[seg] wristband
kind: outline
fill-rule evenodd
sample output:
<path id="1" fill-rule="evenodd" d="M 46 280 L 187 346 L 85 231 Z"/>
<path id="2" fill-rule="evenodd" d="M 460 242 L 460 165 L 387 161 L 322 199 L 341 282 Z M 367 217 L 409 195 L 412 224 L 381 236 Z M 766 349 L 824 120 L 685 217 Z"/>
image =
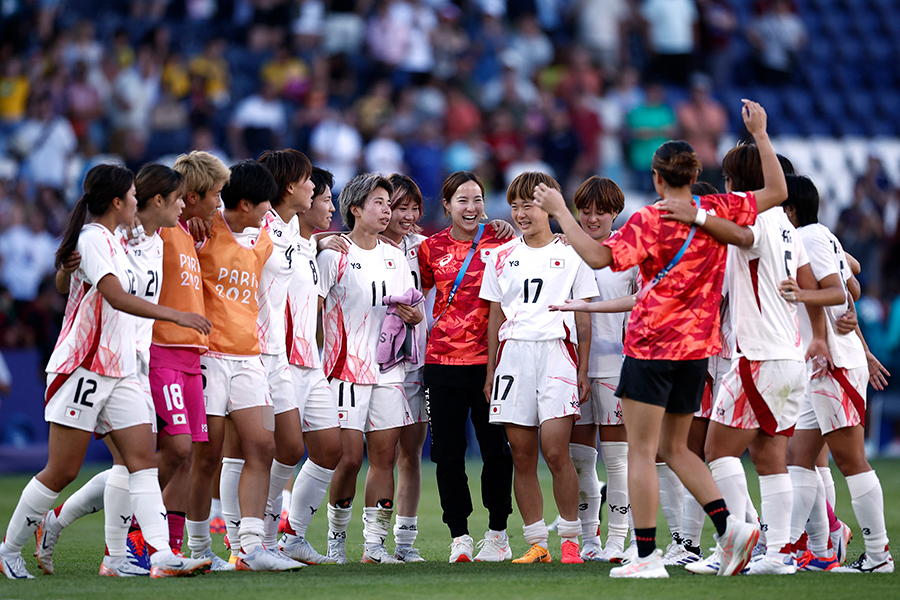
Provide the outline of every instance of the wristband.
<path id="1" fill-rule="evenodd" d="M 701 209 L 698 209 L 697 213 L 693 222 L 699 227 L 703 227 L 706 221 L 707 217 L 707 212 Z"/>

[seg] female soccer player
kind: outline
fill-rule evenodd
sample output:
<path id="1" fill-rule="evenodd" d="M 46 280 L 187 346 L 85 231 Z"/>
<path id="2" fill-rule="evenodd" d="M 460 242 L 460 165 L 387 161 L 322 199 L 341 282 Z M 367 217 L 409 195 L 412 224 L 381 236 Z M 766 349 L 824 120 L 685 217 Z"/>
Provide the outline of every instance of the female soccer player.
<path id="1" fill-rule="evenodd" d="M 156 466 L 152 400 L 137 376 L 136 322 L 133 316 L 172 321 L 208 334 L 211 325 L 204 316 L 157 306 L 138 297 L 133 274 L 129 268 L 120 239 L 115 234 L 116 227 L 133 223 L 136 207 L 133 173 L 118 165 L 98 165 L 88 172 L 84 185 L 85 193 L 75 207 L 57 256 L 58 263 L 77 250 L 81 256 L 80 266 L 73 275 L 62 332 L 48 366 L 48 385 L 45 415 L 50 424 L 49 457 L 47 466 L 25 486 L 0 549 L 0 568 L 8 578 L 31 578 L 20 553 L 23 546 L 61 490 L 77 476 L 92 432 L 109 433 L 129 472 L 129 488 L 133 511 L 141 523 L 148 543 L 157 550 L 151 557 L 151 577 L 189 575 L 210 564 L 209 560 L 188 559 L 175 555 L 168 547 L 167 526 Z M 84 223 L 88 212 L 94 217 L 89 225 Z"/>
<path id="2" fill-rule="evenodd" d="M 632 314 L 626 334 L 624 362 L 617 395 L 622 398 L 623 415 L 629 440 L 629 488 L 638 546 L 638 559 L 611 571 L 612 577 L 668 577 L 654 540 L 659 487 L 654 468 L 657 451 L 699 501 L 716 526 L 723 553 L 719 574 L 730 576 L 744 567 L 759 536 L 758 528 L 730 516 L 721 495 L 704 463 L 687 448 L 687 438 L 694 412 L 699 408 L 707 366 L 707 358 L 720 350 L 718 313 L 727 247 L 704 232 L 662 218 L 665 202 L 638 210 L 618 233 L 599 245 L 582 231 L 568 210 L 560 193 L 544 185 L 535 192 L 535 202 L 559 221 L 571 244 L 593 269 L 611 265 L 615 271 L 639 265 L 645 283 Z M 745 101 L 742 115 L 759 148 L 766 186 L 754 194 L 729 194 L 700 197 L 699 224 L 704 222 L 708 211 L 742 225 L 752 223 L 757 213 L 780 203 L 786 196 L 783 173 L 767 135 L 765 111 L 756 103 Z M 691 146 L 683 142 L 666 142 L 653 155 L 653 182 L 659 196 L 691 200 L 691 187 L 701 167 Z"/>

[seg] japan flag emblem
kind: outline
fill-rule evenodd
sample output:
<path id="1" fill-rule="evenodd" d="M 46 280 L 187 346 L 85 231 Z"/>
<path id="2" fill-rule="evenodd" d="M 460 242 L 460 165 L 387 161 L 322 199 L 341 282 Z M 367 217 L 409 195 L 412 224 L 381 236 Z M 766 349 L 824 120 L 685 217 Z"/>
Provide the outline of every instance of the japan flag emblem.
<path id="1" fill-rule="evenodd" d="M 389 269 L 395 269 L 396 267 L 395 261 L 392 259 L 385 259 L 385 267 Z"/>
<path id="2" fill-rule="evenodd" d="M 66 417 L 74 420 L 78 420 L 80 418 L 81 410 L 79 409 L 73 408 L 69 408 L 66 413 Z"/>
<path id="3" fill-rule="evenodd" d="M 564 268 L 565 266 L 565 260 L 563 259 L 551 259 L 550 264 L 551 268 Z"/>
<path id="4" fill-rule="evenodd" d="M 501 412 L 501 406 L 499 405 L 491 405 L 490 410 L 492 415 L 499 415 Z"/>

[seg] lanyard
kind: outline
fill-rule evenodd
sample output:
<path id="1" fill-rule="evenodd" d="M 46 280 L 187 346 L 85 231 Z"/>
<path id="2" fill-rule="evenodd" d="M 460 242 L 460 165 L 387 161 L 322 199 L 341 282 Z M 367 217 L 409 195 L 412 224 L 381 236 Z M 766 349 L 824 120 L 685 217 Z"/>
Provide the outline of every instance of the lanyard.
<path id="1" fill-rule="evenodd" d="M 697 225 L 693 224 L 685 241 L 679 250 L 669 263 L 648 283 L 638 292 L 637 299 L 640 300 L 664 278 L 678 263 L 682 258 L 684 254 L 691 242 L 696 232 Z M 693 199 L 698 210 L 702 210 L 700 206 L 699 197 L 695 195 Z"/>
<path id="2" fill-rule="evenodd" d="M 484 223 L 481 223 L 473 240 L 471 246 L 465 259 L 450 290 L 444 311 L 433 321 L 436 322 L 446 313 L 449 308 L 450 304 L 458 289 L 470 263 L 476 251 L 477 246 L 481 238 L 485 228 Z"/>

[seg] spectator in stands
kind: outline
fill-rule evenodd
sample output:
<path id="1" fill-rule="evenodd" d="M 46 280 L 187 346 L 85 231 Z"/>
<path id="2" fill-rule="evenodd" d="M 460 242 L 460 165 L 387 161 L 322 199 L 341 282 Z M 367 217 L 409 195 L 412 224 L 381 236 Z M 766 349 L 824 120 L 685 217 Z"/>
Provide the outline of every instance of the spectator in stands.
<path id="1" fill-rule="evenodd" d="M 647 86 L 645 101 L 629 113 L 626 120 L 629 140 L 628 162 L 635 175 L 637 183 L 645 191 L 653 193 L 648 182 L 652 184 L 651 165 L 654 153 L 659 146 L 672 138 L 675 132 L 677 123 L 674 111 L 665 100 L 665 89 L 661 84 L 652 83 Z"/>
<path id="2" fill-rule="evenodd" d="M 500 77 L 490 81 L 482 87 L 480 102 L 482 108 L 486 111 L 493 111 L 502 105 L 508 108 L 515 108 L 521 111 L 538 100 L 539 96 L 538 90 L 530 80 L 522 76 L 510 63 L 504 67 Z"/>
<path id="3" fill-rule="evenodd" d="M 95 39 L 96 34 L 94 24 L 89 20 L 83 20 L 76 25 L 71 39 L 63 48 L 63 59 L 67 68 L 71 70 L 79 63 L 85 63 L 89 70 L 99 70 L 104 51 L 102 44 Z"/>
<path id="4" fill-rule="evenodd" d="M 370 0 L 332 0 L 324 23 L 325 27 L 323 38 L 325 52 L 330 55 L 342 54 L 351 55 L 358 55 L 365 35 L 365 24 L 362 16 L 371 4 Z"/>
<path id="5" fill-rule="evenodd" d="M 146 140 L 149 136 L 151 125 L 151 113 L 159 98 L 161 69 L 155 62 L 152 47 L 144 45 L 138 51 L 136 65 L 120 70 L 113 84 L 110 117 L 112 128 L 111 149 L 118 154 L 124 154 L 126 139 L 136 135 Z"/>
<path id="6" fill-rule="evenodd" d="M 759 79 L 766 83 L 777 85 L 785 84 L 790 81 L 797 53 L 805 46 L 807 39 L 805 26 L 789 0 L 773 0 L 751 24 L 747 31 L 747 37 L 757 51 L 757 67 Z"/>
<path id="7" fill-rule="evenodd" d="M 406 144 L 404 150 L 404 160 L 408 167 L 407 174 L 419 185 L 425 204 L 422 210 L 427 214 L 435 214 L 438 210 L 438 202 L 444 177 L 442 162 L 444 144 L 441 138 L 441 129 L 440 122 L 436 120 L 426 120 L 421 124 L 416 133 Z"/>
<path id="8" fill-rule="evenodd" d="M 66 90 L 67 114 L 76 137 L 80 139 L 90 135 L 94 139 L 99 141 L 103 133 L 91 130 L 103 116 L 104 108 L 99 90 L 90 81 L 88 77 L 88 68 L 86 62 L 78 62 L 75 66 L 73 73 Z"/>
<path id="9" fill-rule="evenodd" d="M 845 250 L 857 259 L 863 266 L 863 270 L 857 277 L 860 281 L 860 285 L 865 288 L 870 281 L 878 280 L 878 270 L 871 267 L 880 263 L 880 255 L 886 239 L 883 219 L 877 202 L 869 192 L 869 186 L 865 176 L 861 176 L 855 181 L 852 204 L 841 212 L 833 233 L 840 239 Z"/>
<path id="10" fill-rule="evenodd" d="M 76 149 L 76 137 L 68 119 L 54 113 L 52 97 L 45 91 L 33 101 L 33 116 L 24 122 L 17 131 L 12 142 L 12 148 L 17 155 L 23 158 L 20 176 L 27 182 L 36 187 L 46 186 L 61 190 L 65 185 L 69 160 Z"/>
<path id="11" fill-rule="evenodd" d="M 722 187 L 721 161 L 718 148 L 722 136 L 727 133 L 728 119 L 726 112 L 722 105 L 710 95 L 712 83 L 709 77 L 699 72 L 691 77 L 691 97 L 679 105 L 676 111 L 681 138 L 688 142 L 694 149 L 703 167 L 699 180 L 705 181 L 714 186 Z"/>
<path id="12" fill-rule="evenodd" d="M 41 280 L 46 276 L 55 272 L 54 261 L 57 244 L 53 237 L 46 231 L 43 215 L 34 207 L 18 203 L 14 206 L 11 226 L 0 235 L 0 282 L 8 289 L 19 306 L 32 300 L 36 297 Z"/>
<path id="13" fill-rule="evenodd" d="M 337 197 L 344 185 L 358 173 L 363 153 L 363 140 L 355 124 L 355 120 L 351 111 L 342 112 L 333 108 L 327 108 L 324 119 L 313 128 L 310 138 L 310 147 L 313 163 L 331 172 L 334 177 L 333 195 Z"/>
<path id="14" fill-rule="evenodd" d="M 203 53 L 193 58 L 190 63 L 190 72 L 201 77 L 204 82 L 206 94 L 212 103 L 220 107 L 226 105 L 230 99 L 231 76 L 229 67 L 225 57 L 225 52 L 227 45 L 225 39 L 216 37 L 206 43 Z"/>
<path id="15" fill-rule="evenodd" d="M 356 102 L 354 109 L 356 113 L 358 126 L 361 134 L 366 137 L 374 135 L 378 128 L 393 117 L 393 105 L 392 98 L 393 88 L 389 79 L 378 79 L 370 88 L 367 93 Z"/>
<path id="16" fill-rule="evenodd" d="M 581 152 L 580 141 L 573 131 L 571 118 L 564 102 L 558 101 L 553 103 L 548 112 L 548 126 L 540 141 L 544 159 L 552 169 L 546 173 L 554 173 L 556 178 L 565 190 L 570 182 L 570 176 Z"/>
<path id="17" fill-rule="evenodd" d="M 680 85 L 685 85 L 693 68 L 693 56 L 699 35 L 699 23 L 697 10 L 694 0 L 644 0 L 641 7 L 641 15 L 644 21 L 645 28 L 646 46 L 652 57 L 649 67 L 649 74 L 655 80 L 661 80 Z"/>
<path id="18" fill-rule="evenodd" d="M 366 145 L 364 153 L 364 170 L 368 172 L 389 173 L 404 173 L 404 148 L 397 140 L 392 127 L 389 122 L 385 122 L 378 129 L 375 135 Z"/>
<path id="19" fill-rule="evenodd" d="M 715 89 L 722 89 L 730 83 L 732 64 L 732 41 L 738 25 L 737 16 L 728 0 L 698 0 L 698 5 L 700 21 L 700 47 L 705 63 L 703 67 L 710 73 Z"/>
<path id="20" fill-rule="evenodd" d="M 578 32 L 578 41 L 586 47 L 596 61 L 611 75 L 618 73 L 621 66 L 629 57 L 627 33 L 632 19 L 632 11 L 628 0 L 578 0 L 574 7 Z"/>
<path id="21" fill-rule="evenodd" d="M 504 61 L 513 67 L 522 78 L 530 78 L 539 70 L 552 62 L 554 57 L 554 48 L 549 37 L 542 31 L 535 15 L 527 14 L 520 19 L 515 34 L 510 38 L 508 48 L 503 52 Z"/>
<path id="22" fill-rule="evenodd" d="M 502 176 L 511 163 L 525 150 L 525 140 L 516 126 L 515 118 L 508 110 L 500 109 L 492 115 L 489 123 L 490 131 L 485 140 L 491 152 L 494 171 Z M 500 180 L 498 187 L 506 187 Z"/>
<path id="23" fill-rule="evenodd" d="M 311 81 L 309 68 L 305 62 L 299 58 L 291 55 L 290 48 L 287 43 L 281 43 L 276 51 L 275 56 L 262 67 L 260 77 L 263 83 L 271 85 L 279 96 L 286 100 L 293 102 L 300 102 L 309 89 Z"/>
<path id="24" fill-rule="evenodd" d="M 27 102 L 31 87 L 28 77 L 24 72 L 22 59 L 15 55 L 4 61 L 3 71 L 0 81 L 0 126 L 14 125 L 23 121 L 26 115 Z M 4 128 L 0 133 L 11 129 Z"/>
<path id="25" fill-rule="evenodd" d="M 438 23 L 431 39 L 434 56 L 434 66 L 432 73 L 441 80 L 448 80 L 460 74 L 460 61 L 470 48 L 471 42 L 461 22 L 462 11 L 454 4 L 448 3 L 437 10 Z"/>
<path id="26" fill-rule="evenodd" d="M 258 92 L 244 99 L 237 105 L 229 127 L 229 142 L 231 153 L 238 159 L 258 157 L 263 151 L 282 146 L 287 134 L 288 116 L 285 108 L 272 84 L 264 82 Z"/>
<path id="27" fill-rule="evenodd" d="M 447 86 L 447 105 L 444 117 L 444 129 L 445 137 L 448 141 L 452 141 L 467 138 L 473 133 L 480 131 L 483 122 L 481 112 L 476 104 L 463 91 L 459 82 L 454 82 Z M 463 170 L 467 169 L 455 169 L 450 171 Z"/>

